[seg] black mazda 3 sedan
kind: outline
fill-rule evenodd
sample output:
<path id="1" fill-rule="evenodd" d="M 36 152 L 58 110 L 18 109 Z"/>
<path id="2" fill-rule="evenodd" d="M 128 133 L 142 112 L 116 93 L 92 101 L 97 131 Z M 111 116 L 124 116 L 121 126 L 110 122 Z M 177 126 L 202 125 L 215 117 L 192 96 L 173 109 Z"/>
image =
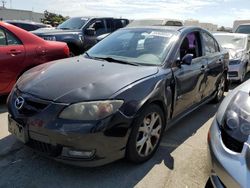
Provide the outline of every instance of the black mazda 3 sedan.
<path id="1" fill-rule="evenodd" d="M 222 51 L 217 42 L 209 32 L 197 27 L 142 27 L 140 28 L 126 28 L 118 30 L 103 40 L 84 54 L 77 57 L 51 62 L 34 68 L 23 74 L 13 89 L 8 99 L 9 121 L 9 131 L 24 143 L 38 151 L 57 160 L 74 165 L 89 166 L 99 166 L 126 157 L 129 161 L 140 163 L 150 159 L 158 148 L 164 131 L 182 117 L 208 101 L 221 101 L 226 86 L 228 54 Z"/>

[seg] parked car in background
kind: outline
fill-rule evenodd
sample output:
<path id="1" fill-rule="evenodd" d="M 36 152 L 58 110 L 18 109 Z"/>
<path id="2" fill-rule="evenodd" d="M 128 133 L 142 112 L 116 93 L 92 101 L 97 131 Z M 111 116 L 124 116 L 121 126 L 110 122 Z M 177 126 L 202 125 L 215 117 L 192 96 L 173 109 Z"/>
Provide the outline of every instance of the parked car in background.
<path id="1" fill-rule="evenodd" d="M 250 34 L 250 23 L 245 23 L 247 24 L 240 24 L 235 31 L 235 33 L 239 33 Z"/>
<path id="2" fill-rule="evenodd" d="M 65 58 L 69 56 L 69 50 L 66 43 L 45 41 L 42 39 L 28 32 L 13 25 L 4 22 L 0 22 L 0 95 L 7 94 L 10 92 L 13 86 L 22 73 L 35 66 L 50 61 L 58 59 Z"/>
<path id="3" fill-rule="evenodd" d="M 132 22 L 128 24 L 128 27 L 132 27 L 145 26 L 183 26 L 183 25 L 182 21 L 178 20 L 168 19 L 140 19 L 136 20 L 130 21 Z"/>
<path id="4" fill-rule="evenodd" d="M 51 28 L 51 26 L 46 24 L 29 21 L 17 20 L 6 20 L 3 22 L 6 22 L 16 26 L 23 29 L 27 31 L 32 31 L 36 30 L 40 28 Z"/>
<path id="5" fill-rule="evenodd" d="M 59 41 L 66 42 L 70 50 L 70 56 L 73 56 L 81 54 L 97 43 L 97 37 L 104 34 L 110 33 L 118 29 L 126 26 L 130 22 L 126 19 L 106 18 L 79 17 L 74 17 L 67 20 L 61 24 L 55 29 L 50 30 L 46 30 L 42 29 L 34 31 L 33 33 L 42 38 L 46 40 Z"/>
<path id="6" fill-rule="evenodd" d="M 229 64 L 228 79 L 235 81 L 235 80 L 238 81 L 243 82 L 245 78 L 246 73 L 250 70 L 250 59 L 249 55 L 250 45 L 250 41 L 247 34 L 229 33 L 215 33 L 214 36 L 223 48 L 229 51 L 230 58 Z"/>
<path id="7" fill-rule="evenodd" d="M 230 188 L 237 187 L 246 188 L 250 187 L 249 175 L 250 175 L 249 165 L 250 157 L 249 153 L 250 149 L 250 141 L 249 137 L 250 133 L 250 98 L 249 94 L 250 86 L 250 81 L 246 81 L 246 82 L 239 86 L 228 94 L 221 104 L 218 110 L 216 117 L 213 122 L 209 131 L 208 136 L 209 154 L 210 160 L 209 158 L 211 173 L 210 179 L 214 187 L 226 187 Z"/>
<path id="8" fill-rule="evenodd" d="M 217 42 L 209 32 L 197 27 L 167 27 L 149 27 L 123 28 L 111 34 L 81 56 L 57 61 L 36 67 L 25 73 L 19 80 L 8 99 L 9 121 L 9 129 L 12 134 L 31 147 L 59 161 L 75 165 L 90 166 L 99 166 L 125 157 L 132 162 L 139 163 L 146 161 L 153 156 L 159 145 L 164 131 L 181 118 L 200 106 L 212 100 L 216 102 L 222 100 L 225 89 L 227 70 L 228 54 L 221 50 Z"/>

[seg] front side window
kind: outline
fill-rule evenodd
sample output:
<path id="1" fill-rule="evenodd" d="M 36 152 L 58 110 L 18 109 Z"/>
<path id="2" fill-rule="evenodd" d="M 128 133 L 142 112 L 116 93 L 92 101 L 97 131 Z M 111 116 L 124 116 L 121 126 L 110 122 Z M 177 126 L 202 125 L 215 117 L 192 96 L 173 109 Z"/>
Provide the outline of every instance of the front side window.
<path id="1" fill-rule="evenodd" d="M 96 36 L 97 36 L 107 33 L 107 31 L 103 20 L 95 20 L 89 27 L 89 28 L 93 28 L 95 30 L 96 34 Z"/>
<path id="2" fill-rule="evenodd" d="M 202 55 L 201 51 L 200 34 L 197 32 L 193 32 L 186 35 L 186 36 L 183 40 L 180 47 L 180 59 L 181 59 L 187 54 L 192 54 L 194 59 L 201 56 Z"/>
<path id="3" fill-rule="evenodd" d="M 164 60 L 170 49 L 172 40 L 175 35 L 176 34 L 172 31 L 148 29 L 122 29 L 124 30 L 119 30 L 115 32 L 100 42 L 88 51 L 88 53 L 91 57 L 102 58 L 108 58 L 106 57 L 122 60 L 129 62 L 133 62 L 138 64 L 149 65 L 161 65 L 164 61 Z"/>

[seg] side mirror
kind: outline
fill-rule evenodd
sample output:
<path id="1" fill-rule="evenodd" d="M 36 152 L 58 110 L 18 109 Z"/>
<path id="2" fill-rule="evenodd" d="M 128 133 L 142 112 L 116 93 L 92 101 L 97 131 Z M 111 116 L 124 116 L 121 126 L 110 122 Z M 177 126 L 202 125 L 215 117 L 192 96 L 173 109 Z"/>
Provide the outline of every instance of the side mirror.
<path id="1" fill-rule="evenodd" d="M 182 59 L 182 64 L 191 65 L 193 57 L 193 54 L 186 54 Z"/>
<path id="2" fill-rule="evenodd" d="M 85 34 L 89 36 L 93 36 L 97 33 L 96 32 L 94 28 L 88 28 L 85 30 Z"/>

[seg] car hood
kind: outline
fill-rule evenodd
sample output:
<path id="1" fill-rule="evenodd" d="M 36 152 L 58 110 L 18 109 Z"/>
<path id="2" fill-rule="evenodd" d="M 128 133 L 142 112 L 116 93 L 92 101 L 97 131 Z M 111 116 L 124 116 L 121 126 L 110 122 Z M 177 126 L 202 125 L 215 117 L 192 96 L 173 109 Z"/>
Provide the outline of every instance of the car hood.
<path id="1" fill-rule="evenodd" d="M 31 94 L 40 98 L 57 102 L 70 103 L 82 101 L 97 100 L 107 99 L 123 88 L 133 83 L 146 77 L 152 76 L 158 72 L 158 67 L 146 66 L 137 66 L 115 63 L 84 58 L 82 55 L 77 57 L 71 58 L 56 61 L 38 66 L 26 72 L 18 81 L 16 87 L 22 92 Z"/>
<path id="2" fill-rule="evenodd" d="M 229 44 L 227 45 L 222 46 L 224 49 L 228 51 L 229 55 L 229 59 L 234 59 L 236 54 L 240 52 L 243 52 L 245 50 L 243 49 L 235 49 L 232 47 L 234 46 Z"/>
<path id="3" fill-rule="evenodd" d="M 40 28 L 42 29 L 38 29 L 34 31 L 32 31 L 33 34 L 41 36 L 42 35 L 56 35 L 71 34 L 77 34 L 81 33 L 81 30 L 70 30 L 54 29 L 48 29 Z"/>

